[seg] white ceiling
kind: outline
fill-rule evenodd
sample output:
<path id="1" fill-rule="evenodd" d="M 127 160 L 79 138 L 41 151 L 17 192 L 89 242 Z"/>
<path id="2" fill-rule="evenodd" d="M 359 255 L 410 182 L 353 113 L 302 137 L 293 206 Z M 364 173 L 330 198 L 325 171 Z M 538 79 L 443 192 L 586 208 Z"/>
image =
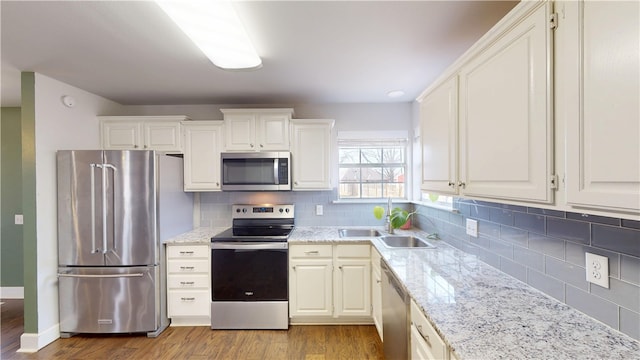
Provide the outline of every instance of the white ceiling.
<path id="1" fill-rule="evenodd" d="M 1 106 L 20 106 L 20 71 L 34 71 L 120 103 L 135 105 L 171 104 L 250 104 L 384 102 L 411 102 L 448 66 L 508 12 L 517 3 L 511 1 L 241 1 L 234 4 L 263 60 L 263 68 L 252 71 L 231 72 L 217 68 L 194 46 L 152 1 L 10 1 L 2 0 L 0 4 L 1 24 Z M 385 93 L 397 89 L 405 90 L 406 96 L 389 99 Z"/>

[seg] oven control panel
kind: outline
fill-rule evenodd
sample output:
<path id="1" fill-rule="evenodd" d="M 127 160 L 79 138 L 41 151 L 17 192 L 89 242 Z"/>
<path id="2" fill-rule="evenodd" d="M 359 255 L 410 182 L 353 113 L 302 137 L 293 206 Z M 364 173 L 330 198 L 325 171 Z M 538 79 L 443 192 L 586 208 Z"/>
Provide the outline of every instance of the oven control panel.
<path id="1" fill-rule="evenodd" d="M 263 219 L 286 218 L 294 218 L 294 205 L 292 204 L 287 205 L 281 204 L 277 205 L 271 204 L 254 204 L 250 205 L 232 205 L 232 219 Z"/>

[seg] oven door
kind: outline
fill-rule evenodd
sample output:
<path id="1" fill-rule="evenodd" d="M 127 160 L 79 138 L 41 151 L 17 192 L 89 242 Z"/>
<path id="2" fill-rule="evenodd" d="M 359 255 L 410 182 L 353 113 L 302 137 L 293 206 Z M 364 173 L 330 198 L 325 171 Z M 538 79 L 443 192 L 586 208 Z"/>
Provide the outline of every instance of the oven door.
<path id="1" fill-rule="evenodd" d="M 212 302 L 230 302 L 288 301 L 288 242 L 215 242 L 211 244 L 212 254 L 211 264 Z"/>

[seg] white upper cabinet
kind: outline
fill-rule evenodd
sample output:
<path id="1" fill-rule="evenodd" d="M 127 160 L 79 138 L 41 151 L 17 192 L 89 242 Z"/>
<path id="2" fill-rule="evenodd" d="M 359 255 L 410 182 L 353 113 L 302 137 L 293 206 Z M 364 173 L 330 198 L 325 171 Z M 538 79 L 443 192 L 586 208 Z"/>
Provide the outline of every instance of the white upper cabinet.
<path id="1" fill-rule="evenodd" d="M 181 133 L 181 122 L 189 119 L 184 116 L 98 116 L 100 123 L 102 148 L 109 150 L 155 150 L 169 152 L 182 152 Z"/>
<path id="2" fill-rule="evenodd" d="M 331 185 L 332 130 L 334 121 L 325 119 L 311 120 L 293 119 L 291 122 L 291 133 L 292 138 L 291 145 L 293 190 L 331 190 Z"/>
<path id="3" fill-rule="evenodd" d="M 458 89 L 457 76 L 453 76 L 423 97 L 420 104 L 421 144 L 422 142 L 422 181 L 421 190 L 428 192 L 434 192 L 446 194 L 457 194 L 458 169 Z"/>
<path id="4" fill-rule="evenodd" d="M 562 85 L 557 93 L 557 116 L 564 121 L 566 128 L 566 191 L 567 203 L 573 206 L 635 213 L 640 213 L 640 71 L 640 3 L 636 1 L 588 1 L 580 2 L 568 1 L 557 4 L 561 8 L 558 31 L 559 43 L 557 49 L 558 69 L 556 76 Z"/>
<path id="5" fill-rule="evenodd" d="M 545 203 L 553 203 L 553 124 L 551 95 L 552 53 L 552 30 L 550 26 L 551 2 L 530 3 L 526 2 L 515 8 L 496 28 L 492 29 L 493 34 L 480 40 L 487 45 L 477 50 L 477 54 L 462 66 L 459 73 L 460 157 L 460 179 L 458 184 L 460 193 L 467 196 Z M 443 182 L 444 173 L 436 179 Z"/>
<path id="6" fill-rule="evenodd" d="M 183 124 L 185 145 L 184 150 L 184 191 L 221 191 L 220 172 L 221 165 L 220 160 L 220 156 L 223 146 L 223 122 L 219 121 L 191 121 Z"/>
<path id="7" fill-rule="evenodd" d="M 224 115 L 225 129 L 225 151 L 288 151 L 290 147 L 289 132 L 289 123 L 293 113 L 293 109 L 220 109 Z"/>

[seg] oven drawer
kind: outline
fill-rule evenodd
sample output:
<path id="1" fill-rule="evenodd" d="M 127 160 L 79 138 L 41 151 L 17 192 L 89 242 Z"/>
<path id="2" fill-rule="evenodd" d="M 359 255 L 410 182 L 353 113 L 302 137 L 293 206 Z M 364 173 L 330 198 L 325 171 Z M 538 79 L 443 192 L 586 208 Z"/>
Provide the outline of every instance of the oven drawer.
<path id="1" fill-rule="evenodd" d="M 210 307 L 209 290 L 170 290 L 167 295 L 168 305 L 168 312 L 170 317 L 181 316 L 209 316 Z"/>
<path id="2" fill-rule="evenodd" d="M 203 274 L 199 274 L 181 275 L 172 274 L 168 276 L 167 282 L 169 289 L 208 289 L 209 285 L 209 279 L 207 275 Z"/>
<path id="3" fill-rule="evenodd" d="M 171 259 L 178 259 L 201 258 L 208 258 L 209 254 L 209 249 L 210 247 L 208 243 L 207 245 L 179 245 L 167 246 L 167 257 Z"/>
<path id="4" fill-rule="evenodd" d="M 206 260 L 188 260 L 172 261 L 168 261 L 167 265 L 169 274 L 192 273 L 202 273 L 207 274 L 209 271 L 209 261 L 205 259 Z"/>
<path id="5" fill-rule="evenodd" d="M 308 245 L 300 245 L 296 244 L 289 247 L 289 254 L 291 258 L 332 258 L 332 244 L 324 244 L 320 245 L 316 244 Z"/>

